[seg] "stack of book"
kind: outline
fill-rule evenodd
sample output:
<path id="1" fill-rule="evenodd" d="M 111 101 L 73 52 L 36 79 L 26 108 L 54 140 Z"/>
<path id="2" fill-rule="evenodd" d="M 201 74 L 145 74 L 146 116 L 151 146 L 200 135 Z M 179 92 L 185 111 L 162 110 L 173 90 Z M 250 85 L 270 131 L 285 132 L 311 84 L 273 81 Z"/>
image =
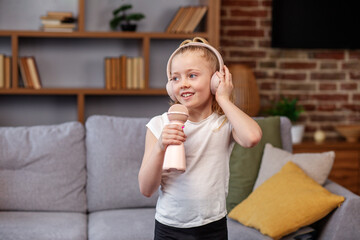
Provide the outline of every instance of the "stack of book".
<path id="1" fill-rule="evenodd" d="M 76 28 L 76 19 L 73 17 L 72 12 L 63 12 L 49 11 L 46 16 L 41 16 L 41 21 L 42 27 L 41 25 L 41 30 L 51 32 L 73 32 Z"/>
<path id="2" fill-rule="evenodd" d="M 145 89 L 144 66 L 144 62 L 142 57 L 128 57 L 124 55 L 118 57 L 109 57 L 105 58 L 105 88 L 109 90 L 124 89 Z"/>
<path id="3" fill-rule="evenodd" d="M 3 54 L 0 54 L 0 89 L 9 89 L 11 86 L 11 57 Z"/>
<path id="4" fill-rule="evenodd" d="M 171 33 L 193 33 L 203 18 L 207 11 L 207 6 L 187 6 L 185 7 L 180 7 L 176 14 L 168 26 L 166 30 L 166 32 Z"/>
<path id="5" fill-rule="evenodd" d="M 18 61 L 21 75 L 24 87 L 27 88 L 35 89 L 39 89 L 43 86 L 41 86 L 40 78 L 38 70 L 36 63 L 35 58 L 31 56 L 32 57 L 20 57 Z"/>

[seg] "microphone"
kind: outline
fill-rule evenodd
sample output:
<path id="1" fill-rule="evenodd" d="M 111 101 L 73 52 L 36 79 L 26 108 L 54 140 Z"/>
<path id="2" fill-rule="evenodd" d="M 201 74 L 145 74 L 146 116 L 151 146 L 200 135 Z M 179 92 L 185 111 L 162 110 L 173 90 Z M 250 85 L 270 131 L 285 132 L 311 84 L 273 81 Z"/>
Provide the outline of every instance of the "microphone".
<path id="1" fill-rule="evenodd" d="M 186 167 L 185 148 L 183 142 L 179 145 L 169 145 L 166 150 L 165 153 L 163 165 L 163 171 L 169 172 L 173 171 L 182 173 L 186 171 Z M 188 109 L 183 105 L 179 104 L 175 104 L 170 107 L 167 114 L 171 124 L 176 124 L 183 125 L 187 120 L 189 116 Z"/>

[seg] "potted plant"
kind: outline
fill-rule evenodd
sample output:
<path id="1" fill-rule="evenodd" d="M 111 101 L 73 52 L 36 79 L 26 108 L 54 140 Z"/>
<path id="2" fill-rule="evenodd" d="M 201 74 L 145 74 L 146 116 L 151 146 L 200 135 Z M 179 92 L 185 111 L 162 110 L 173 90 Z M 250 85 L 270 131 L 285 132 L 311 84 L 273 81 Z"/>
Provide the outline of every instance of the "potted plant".
<path id="1" fill-rule="evenodd" d="M 285 116 L 289 118 L 292 123 L 291 134 L 292 132 L 292 141 L 294 144 L 299 143 L 303 140 L 302 139 L 305 127 L 303 124 L 296 124 L 299 118 L 300 114 L 304 111 L 303 107 L 298 105 L 298 99 L 289 99 L 284 97 L 279 101 L 275 102 L 275 103 L 272 108 L 267 111 L 269 115 L 278 116 Z"/>
<path id="2" fill-rule="evenodd" d="M 136 31 L 136 29 L 137 25 L 132 22 L 134 21 L 138 21 L 146 17 L 145 16 L 145 15 L 141 13 L 135 13 L 127 14 L 127 10 L 131 9 L 133 5 L 129 4 L 123 4 L 118 8 L 113 11 L 113 17 L 110 21 L 110 26 L 112 30 L 117 30 L 120 24 L 122 30 L 125 31 Z"/>

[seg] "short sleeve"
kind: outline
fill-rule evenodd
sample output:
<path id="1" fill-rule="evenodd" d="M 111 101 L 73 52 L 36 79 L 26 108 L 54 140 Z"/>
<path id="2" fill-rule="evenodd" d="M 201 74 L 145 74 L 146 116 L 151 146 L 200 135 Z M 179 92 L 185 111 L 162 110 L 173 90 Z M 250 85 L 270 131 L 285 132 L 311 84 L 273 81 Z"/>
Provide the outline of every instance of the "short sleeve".
<path id="1" fill-rule="evenodd" d="M 168 120 L 166 114 L 165 112 L 165 114 L 153 117 L 147 124 L 146 126 L 154 135 L 157 139 L 159 139 L 163 128 L 168 122 Z"/>

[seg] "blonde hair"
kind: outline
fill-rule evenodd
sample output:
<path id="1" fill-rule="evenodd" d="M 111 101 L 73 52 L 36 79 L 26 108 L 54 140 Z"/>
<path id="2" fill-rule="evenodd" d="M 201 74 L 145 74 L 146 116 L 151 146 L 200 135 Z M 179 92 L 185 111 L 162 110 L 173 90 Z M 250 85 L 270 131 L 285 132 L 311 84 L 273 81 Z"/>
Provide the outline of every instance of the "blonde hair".
<path id="1" fill-rule="evenodd" d="M 201 53 L 201 57 L 202 57 L 210 64 L 212 72 L 212 74 L 219 70 L 219 61 L 217 57 L 211 50 L 206 47 L 189 45 L 190 46 L 186 46 L 187 43 L 195 42 L 199 42 L 210 45 L 204 38 L 198 37 L 196 37 L 192 40 L 189 39 L 184 41 L 179 45 L 181 46 L 185 46 L 179 50 L 174 56 L 181 54 L 183 54 L 186 52 L 197 52 Z M 213 95 L 212 104 L 212 111 L 220 115 L 224 115 L 224 113 L 221 107 L 220 106 L 217 102 L 214 96 Z M 177 99 L 176 101 L 172 101 L 171 100 L 170 105 L 177 104 L 179 103 Z M 233 93 L 230 99 L 233 103 Z"/>

